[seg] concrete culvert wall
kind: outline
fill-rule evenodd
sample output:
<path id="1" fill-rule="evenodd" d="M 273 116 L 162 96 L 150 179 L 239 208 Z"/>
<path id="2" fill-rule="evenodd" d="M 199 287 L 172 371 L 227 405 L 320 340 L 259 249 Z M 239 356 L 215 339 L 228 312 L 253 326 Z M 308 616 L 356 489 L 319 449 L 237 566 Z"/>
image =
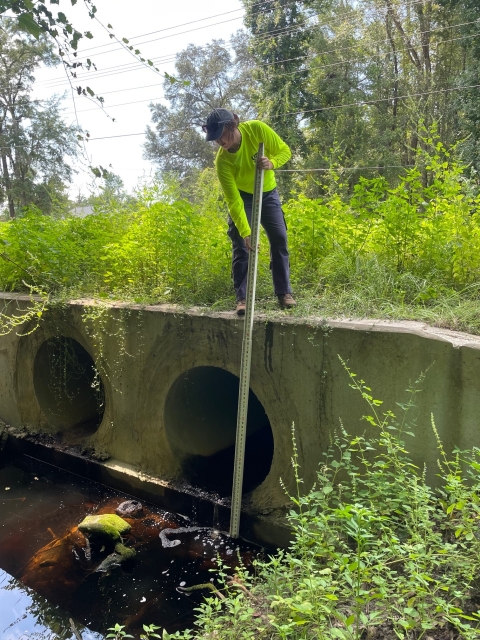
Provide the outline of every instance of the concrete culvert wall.
<path id="1" fill-rule="evenodd" d="M 86 350 L 73 338 L 62 336 L 49 339 L 42 343 L 35 356 L 33 378 L 35 393 L 39 404 L 49 423 L 60 430 L 80 429 L 86 435 L 90 435 L 96 431 L 102 420 L 104 409 L 104 390 L 100 377 L 95 375 L 94 361 Z"/>
<path id="2" fill-rule="evenodd" d="M 184 476 L 194 486 L 226 496 L 231 494 L 238 399 L 239 378 L 219 367 L 201 366 L 188 370 L 175 381 L 168 394 L 165 406 L 165 426 L 168 439 L 173 451 L 181 458 Z M 254 393 L 250 390 L 243 492 L 251 491 L 263 482 L 269 473 L 273 457 L 274 442 L 269 420 L 264 408 Z"/>

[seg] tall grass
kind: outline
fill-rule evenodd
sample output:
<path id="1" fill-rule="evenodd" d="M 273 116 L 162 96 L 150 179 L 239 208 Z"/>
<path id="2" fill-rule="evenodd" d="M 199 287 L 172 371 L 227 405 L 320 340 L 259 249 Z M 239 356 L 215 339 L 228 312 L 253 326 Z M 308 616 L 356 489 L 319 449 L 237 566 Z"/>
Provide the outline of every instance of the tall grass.
<path id="1" fill-rule="evenodd" d="M 287 202 L 284 208 L 288 228 L 293 286 L 300 302 L 298 313 L 422 319 L 457 328 L 480 332 L 477 304 L 480 278 L 480 242 L 479 197 L 464 176 L 464 169 L 439 145 L 434 155 L 426 159 L 428 186 L 423 186 L 424 173 L 416 168 L 408 170 L 396 186 L 390 187 L 383 178 L 361 179 L 349 197 L 332 191 L 321 199 L 311 200 L 301 195 Z M 167 190 L 146 187 L 126 203 L 110 201 L 93 215 L 82 218 L 53 219 L 30 207 L 20 219 L 0 224 L 0 242 L 4 244 L 0 262 L 0 289 L 19 292 L 33 285 L 60 296 L 94 296 L 146 302 L 171 302 L 229 308 L 233 298 L 230 275 L 231 246 L 226 234 L 226 208 L 213 172 L 208 170 L 200 175 L 192 190 L 192 201 L 174 199 L 171 184 Z M 269 263 L 268 242 L 264 236 L 261 242 L 258 285 L 259 307 L 268 311 L 274 304 Z"/>

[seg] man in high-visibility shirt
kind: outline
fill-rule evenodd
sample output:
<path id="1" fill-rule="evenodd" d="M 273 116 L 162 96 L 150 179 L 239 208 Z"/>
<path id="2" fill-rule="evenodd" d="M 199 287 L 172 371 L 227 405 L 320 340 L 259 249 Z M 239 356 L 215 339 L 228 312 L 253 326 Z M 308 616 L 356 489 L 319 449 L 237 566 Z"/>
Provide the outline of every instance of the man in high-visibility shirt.
<path id="1" fill-rule="evenodd" d="M 290 148 L 272 129 L 262 122 L 255 120 L 240 123 L 237 115 L 226 109 L 218 108 L 210 113 L 203 128 L 207 141 L 214 141 L 220 146 L 215 161 L 216 171 L 226 199 L 230 215 L 228 234 L 232 242 L 232 272 L 237 301 L 236 312 L 240 316 L 245 314 L 246 285 L 248 266 L 248 251 L 252 250 L 250 225 L 252 210 L 253 192 L 256 166 L 265 169 L 262 204 L 261 223 L 265 230 L 270 244 L 271 268 L 275 293 L 282 308 L 289 309 L 297 304 L 291 294 L 289 259 L 286 225 L 276 185 L 274 170 L 289 160 L 291 156 Z M 264 142 L 264 156 L 257 159 L 259 142 Z"/>

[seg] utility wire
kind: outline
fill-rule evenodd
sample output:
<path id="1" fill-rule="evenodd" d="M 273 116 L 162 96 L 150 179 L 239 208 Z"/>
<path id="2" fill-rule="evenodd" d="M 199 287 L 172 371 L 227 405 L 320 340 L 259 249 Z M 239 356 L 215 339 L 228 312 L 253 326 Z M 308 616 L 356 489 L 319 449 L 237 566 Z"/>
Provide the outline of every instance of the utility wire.
<path id="1" fill-rule="evenodd" d="M 203 18 L 171 26 L 172 27 L 165 28 L 151 32 L 141 34 L 128 38 L 130 42 L 139 38 L 170 30 L 211 19 L 219 17 L 240 11 L 244 11 L 243 7 L 238 9 L 216 14 Z M 85 52 L 94 50 L 115 44 L 110 42 L 105 44 L 87 48 L 79 52 L 83 55 Z M 251 6 L 266 5 L 276 1 L 277 0 L 263 0 L 260 2 L 255 3 Z M 208 28 L 209 24 L 204 27 Z"/>
<path id="2" fill-rule="evenodd" d="M 122 134 L 110 136 L 88 138 L 88 142 L 99 140 L 127 137 L 143 135 L 147 135 L 146 134 L 145 130 L 144 132 L 126 134 Z M 158 131 L 160 132 L 155 132 L 158 133 L 171 133 L 171 131 Z"/>
<path id="3" fill-rule="evenodd" d="M 476 88 L 480 87 L 480 83 L 473 85 L 468 85 L 424 92 L 419 92 L 407 94 L 400 96 L 392 96 L 385 98 L 362 101 L 339 105 L 335 105 L 313 109 L 298 111 L 286 112 L 265 117 L 264 119 L 269 120 L 275 119 L 281 116 L 290 115 L 297 115 L 313 113 L 336 109 L 357 106 L 369 106 L 381 102 L 397 100 L 434 94 L 443 93 L 465 89 Z"/>
<path id="4" fill-rule="evenodd" d="M 360 14 L 358 10 L 353 10 L 352 12 L 348 12 L 337 18 L 329 20 L 328 22 L 321 24 L 309 24 L 305 21 L 303 24 L 287 26 L 272 30 L 266 30 L 263 32 L 252 33 L 253 37 L 258 39 L 259 41 L 271 39 L 287 35 L 299 30 L 308 30 L 313 28 L 328 27 L 338 22 L 344 22 L 347 18 L 349 14 L 356 15 Z M 408 3 L 405 8 L 420 4 L 424 4 L 426 0 L 417 0 L 414 2 Z M 310 18 L 319 17 L 319 13 L 308 17 Z"/>
<path id="5" fill-rule="evenodd" d="M 148 40 L 138 42 L 133 44 L 136 47 L 140 46 L 161 40 L 167 39 L 195 31 L 206 29 L 215 26 L 242 19 L 244 15 L 243 15 L 213 23 L 199 27 L 197 27 L 173 34 L 162 36 Z M 120 50 L 121 46 L 107 51 L 95 54 L 96 59 L 100 55 L 111 53 Z M 210 18 L 204 18 L 187 23 L 183 23 L 186 25 L 204 21 Z M 219 17 L 240 10 L 238 9 L 233 11 L 217 14 Z M 170 30 L 177 27 L 171 27 L 151 33 L 157 33 Z M 262 11 L 258 11 L 253 15 L 257 15 L 264 12 Z M 275 0 L 269 0 L 270 3 Z"/>
<path id="6" fill-rule="evenodd" d="M 388 101 L 392 101 L 394 97 L 390 97 L 386 98 L 349 103 L 344 105 L 336 105 L 315 109 L 305 110 L 294 112 L 286 112 L 264 117 L 265 120 L 270 120 L 287 115 L 298 115 L 328 110 L 344 108 L 354 106 L 368 106 L 379 102 Z M 467 85 L 446 89 L 415 93 L 398 96 L 394 99 L 401 99 L 447 92 L 458 91 L 465 89 L 478 88 L 480 84 L 473 85 Z M 89 141 L 100 140 L 121 137 L 125 137 L 142 135 L 146 135 L 145 131 L 142 132 L 102 137 L 89 138 Z M 167 133 L 171 133 L 171 130 L 164 130 L 160 131 L 152 131 L 156 134 Z"/>
<path id="7" fill-rule="evenodd" d="M 129 62 L 119 65 L 115 65 L 92 71 L 86 72 L 83 74 L 77 74 L 76 80 L 81 81 L 88 78 L 95 80 L 102 76 L 109 75 L 116 75 L 116 73 L 108 73 L 110 70 L 117 71 L 128 67 L 127 71 L 134 69 L 138 69 L 144 66 L 144 64 L 140 62 Z M 176 54 L 167 54 L 165 55 L 152 58 L 152 61 L 159 65 L 169 63 L 175 61 Z M 53 88 L 65 84 L 65 81 L 59 82 L 59 77 L 35 83 L 39 86 L 48 85 L 44 88 Z"/>
<path id="8" fill-rule="evenodd" d="M 119 66 L 107 67 L 106 69 L 79 76 L 78 81 L 87 78 L 98 79 L 102 77 L 117 75 L 119 73 L 129 72 L 145 66 L 141 63 L 127 63 Z M 479 19 L 474 21 L 441 27 L 418 33 L 418 35 L 422 35 L 459 27 L 478 23 Z M 294 60 L 312 58 L 312 53 L 307 55 L 256 65 L 252 68 L 258 69 L 268 65 L 280 64 Z M 315 55 L 324 55 L 357 48 L 362 44 L 358 44 L 347 47 L 319 52 Z M 162 59 L 166 62 L 173 62 L 172 58 L 176 54 L 170 54 L 159 58 L 154 58 L 155 63 L 159 64 Z M 345 64 L 353 61 L 349 60 L 316 67 L 316 69 Z M 281 75 L 291 75 L 305 71 L 308 67 L 291 72 L 288 72 Z M 53 79 L 45 82 L 55 84 L 50 84 L 49 88 L 53 88 L 58 85 L 58 80 Z M 372 43 L 375 45 L 389 43 L 389 38 Z M 319 28 L 323 26 L 331 26 L 332 22 L 321 25 L 312 25 L 311 28 Z M 384 55 L 390 55 L 391 52 L 384 54 L 375 54 L 369 57 L 374 57 Z M 468 39 L 476 36 L 470 35 L 457 39 Z M 410 4 L 422 4 L 424 0 L 420 0 Z M 344 21 L 346 17 L 342 16 L 339 20 Z M 113 68 L 114 73 L 106 73 Z M 120 70 L 122 67 L 131 67 L 124 70 Z M 408 47 L 399 51 L 408 51 Z M 454 40 L 447 40 L 444 42 L 449 42 Z M 272 77 L 283 77 L 277 75 Z M 63 81 L 60 85 L 64 85 Z M 440 44 L 442 41 L 435 44 Z"/>
<path id="9" fill-rule="evenodd" d="M 145 102 L 150 102 L 154 100 L 161 100 L 164 96 L 146 99 L 135 101 L 131 101 L 123 103 L 111 105 L 108 106 L 108 109 L 123 106 L 127 106 L 133 104 L 137 104 Z M 319 109 L 316 111 L 322 110 L 326 110 L 346 107 L 347 106 L 352 106 L 366 104 L 372 104 L 376 101 L 368 101 L 352 103 L 349 103 L 345 105 L 335 105 Z M 378 100 L 375 102 L 392 100 L 397 99 L 402 99 L 410 96 L 424 95 L 436 92 L 424 92 L 419 94 L 417 93 L 400 96 L 393 96 L 386 98 Z M 441 44 L 457 40 L 467 39 L 473 37 L 475 37 L 480 34 L 477 33 L 470 36 L 463 36 L 458 38 L 440 41 L 436 44 Z M 80 111 L 76 110 L 75 103 L 74 105 L 76 113 L 80 113 L 95 110 L 101 106 L 97 105 L 90 109 L 85 109 Z M 349 64 L 353 62 L 358 62 L 358 60 L 349 60 L 347 61 L 343 61 L 340 63 L 334 63 L 337 64 Z M 438 92 L 446 92 L 455 90 L 457 87 L 446 89 L 436 91 Z M 374 54 L 373 58 L 382 55 L 390 55 L 388 54 Z M 277 76 L 269 76 L 272 77 L 281 77 L 284 75 L 291 75 L 289 74 L 282 74 Z M 281 115 L 287 115 L 285 114 L 278 114 L 270 117 L 278 117 Z M 325 68 L 321 66 L 315 68 L 315 70 Z M 126 91 L 127 89 L 113 91 L 118 92 Z M 455 26 L 462 26 L 463 22 L 462 25 L 453 25 L 449 28 L 453 28 Z M 146 85 L 148 86 L 157 86 L 159 85 Z M 473 24 L 479 21 L 472 21 Z M 332 65 L 325 65 L 326 68 Z M 477 85 L 472 85 L 473 88 Z M 299 113 L 305 113 L 303 112 L 296 112 Z M 78 125 L 78 119 L 77 122 Z"/>
<path id="10" fill-rule="evenodd" d="M 273 79 L 281 77 L 285 75 L 291 75 L 294 73 L 298 73 L 313 69 L 316 70 L 332 66 L 330 65 L 309 67 L 290 73 L 268 76 L 267 79 Z M 155 100 L 160 100 L 166 97 L 164 95 L 157 98 L 145 99 L 136 101 L 132 101 L 108 106 L 108 108 L 111 108 L 119 106 L 126 106 L 143 102 L 147 102 Z M 462 37 L 439 41 L 437 44 L 442 44 L 458 40 L 466 39 L 480 35 L 480 32 L 471 36 L 462 36 Z M 334 63 L 344 65 L 363 61 L 356 59 L 343 61 L 340 63 Z M 390 55 L 390 53 L 386 54 L 375 54 L 371 57 Z M 82 112 L 95 110 L 95 108 L 78 111 Z M 392 100 L 397 98 L 392 96 Z M 401 52 L 403 50 L 399 50 L 397 53 Z M 116 90 L 120 92 L 125 90 Z M 159 86 L 157 85 L 149 85 L 152 86 Z"/>
<path id="11" fill-rule="evenodd" d="M 377 170 L 391 168 L 398 168 L 402 169 L 411 168 L 415 167 L 417 165 L 385 165 L 381 166 L 367 166 L 347 167 L 343 167 L 337 166 L 330 168 L 323 168 L 301 169 L 276 169 L 275 172 L 303 173 L 337 171 L 350 170 L 354 171 L 359 170 Z"/>
<path id="12" fill-rule="evenodd" d="M 319 70 L 347 64 L 360 63 L 370 59 L 384 57 L 393 54 L 389 51 L 381 54 L 374 54 L 362 58 L 343 60 L 325 65 L 305 66 L 301 69 L 286 73 L 267 76 L 267 79 L 270 79 L 293 75 L 304 72 L 310 69 Z M 99 72 L 96 76 L 91 79 L 96 80 L 103 77 L 108 77 L 137 70 L 143 66 L 142 64 L 129 63 L 120 66 L 130 67 L 121 71 L 118 66 L 111 67 Z M 312 62 L 316 57 L 330 53 L 334 53 L 338 50 L 331 50 L 326 52 L 320 52 L 306 56 L 302 56 L 254 66 L 251 69 L 260 69 L 264 67 L 305 58 L 310 56 Z M 447 43 L 456 41 L 465 40 L 477 37 L 480 33 L 437 41 L 436 46 Z M 439 30 L 449 29 L 471 24 L 475 24 L 480 22 L 480 20 L 439 28 Z M 136 88 L 127 88 L 104 93 L 109 93 L 133 90 Z M 52 89 L 58 86 L 63 86 L 64 82 L 60 84 L 53 84 L 47 88 Z M 407 48 L 397 50 L 398 54 L 409 50 L 408 46 Z M 82 81 L 88 74 L 77 77 L 78 81 Z M 114 69 L 116 72 L 108 73 L 108 69 Z M 158 85 L 147 85 L 138 89 Z M 431 30 L 428 33 L 432 33 L 438 30 Z M 165 60 L 164 63 L 170 62 L 173 60 Z M 154 58 L 153 61 L 162 60 Z M 154 62 L 157 64 L 162 65 L 158 62 Z"/>
<path id="13" fill-rule="evenodd" d="M 337 18 L 324 23 L 311 25 L 307 28 L 312 28 L 330 27 L 337 22 L 344 22 L 347 17 L 350 13 L 354 14 L 358 14 L 358 11 L 353 11 Z M 417 1 L 410 3 L 409 6 L 412 6 L 418 4 L 423 4 L 425 0 L 417 0 Z M 267 31 L 264 33 L 273 33 L 279 30 L 272 30 L 271 31 Z M 181 35 L 190 31 L 185 31 L 175 35 Z M 277 61 L 279 62 L 267 63 L 270 64 L 277 64 L 283 61 Z M 111 51 L 116 51 L 121 49 L 121 47 L 116 48 Z M 296 27 L 288 27 L 289 30 L 291 28 L 296 29 L 299 27 L 295 26 Z M 138 43 L 138 45 L 145 44 L 143 43 Z M 252 37 L 256 37 L 255 33 Z M 201 28 L 208 28 L 206 26 Z M 143 66 L 141 63 L 139 67 Z M 100 46 L 106 46 L 105 44 Z M 169 55 L 175 55 L 174 53 Z M 154 40 L 150 41 L 153 42 Z"/>
<path id="14" fill-rule="evenodd" d="M 155 100 L 162 100 L 165 96 L 156 96 L 158 97 L 124 103 L 109 105 L 105 105 L 105 108 L 109 110 L 113 108 L 130 105 L 133 104 L 137 104 L 147 102 L 151 102 Z M 80 113 L 97 110 L 97 107 L 92 107 L 94 108 L 80 110 L 76 113 Z M 71 114 L 71 112 L 66 112 L 66 115 Z"/>
<path id="15" fill-rule="evenodd" d="M 181 32 L 135 43 L 135 47 L 166 39 L 187 33 L 208 28 L 229 22 L 238 20 L 244 17 L 244 15 L 198 27 L 191 29 L 185 30 Z M 106 53 L 111 53 L 119 50 L 123 47 L 119 47 L 103 52 L 94 55 L 97 57 Z M 198 20 L 193 21 L 183 24 L 186 25 L 204 21 L 210 18 L 203 18 Z M 241 9 L 214 15 L 211 18 L 229 14 Z M 152 34 L 173 29 L 178 27 L 168 27 L 170 28 L 163 29 L 156 32 L 151 32 Z M 265 11 L 261 10 L 253 13 L 253 15 L 257 15 L 265 13 Z M 258 3 L 256 4 L 268 4 L 276 0 L 266 0 L 266 2 Z M 144 36 L 137 36 L 128 40 L 131 40 Z M 87 49 L 81 52 L 82 55 L 90 49 Z M 112 43 L 108 43 L 105 45 L 98 45 L 101 46 L 107 46 Z M 120 45 L 122 42 L 117 40 Z M 422 2 L 425 0 L 418 0 Z M 146 36 L 150 34 L 143 34 Z"/>
<path id="16" fill-rule="evenodd" d="M 435 29 L 431 29 L 418 33 L 419 36 L 449 29 L 457 28 L 473 24 L 480 24 L 480 18 L 473 21 L 446 26 Z M 316 56 L 320 56 L 358 48 L 363 46 L 363 42 L 358 44 L 340 48 L 333 49 L 325 51 L 319 51 L 315 53 Z M 372 43 L 371 46 L 374 47 L 374 46 L 390 42 L 389 38 L 381 40 Z M 349 60 L 333 64 L 344 64 L 352 62 L 356 60 Z M 402 50 L 397 50 L 397 53 L 409 50 L 410 46 Z M 374 56 L 367 56 L 367 58 L 376 56 L 377 55 L 385 55 L 383 54 L 374 54 Z M 464 36 L 458 39 L 468 38 L 473 36 Z M 392 55 L 392 51 L 388 51 L 388 55 Z M 316 68 L 324 68 L 323 66 L 315 67 Z M 325 65 L 325 68 L 330 66 L 332 65 Z M 435 44 L 439 44 L 443 41 L 440 41 Z M 290 75 L 288 72 L 283 75 Z M 474 37 L 479 34 L 474 34 L 473 37 Z"/>
<path id="17" fill-rule="evenodd" d="M 307 71 L 317 71 L 327 69 L 338 66 L 347 65 L 366 62 L 375 58 L 380 58 L 390 56 L 392 55 L 392 51 L 387 51 L 389 52 L 369 55 L 363 58 L 352 59 L 348 60 L 342 60 L 324 65 L 313 66 L 309 65 L 297 70 L 280 74 L 274 74 L 266 76 L 265 80 L 270 80 L 283 77 L 295 75 Z M 434 44 L 439 45 L 457 41 L 470 39 L 480 36 L 480 32 L 466 36 L 460 36 L 455 38 L 440 40 Z M 402 53 L 411 49 L 407 47 L 403 49 L 397 49 L 396 53 Z M 316 54 L 318 56 L 323 55 L 324 51 Z M 480 24 L 480 19 L 479 21 L 474 21 Z"/>
<path id="18" fill-rule="evenodd" d="M 75 79 L 76 82 L 83 82 L 87 80 L 95 81 L 104 77 L 109 77 L 138 70 L 145 66 L 143 63 L 137 63 L 131 62 L 123 65 L 110 67 L 104 70 L 87 74 L 78 75 Z M 54 89 L 63 86 L 65 82 L 59 82 L 56 79 L 55 84 L 44 86 L 45 89 Z M 160 62 L 155 62 L 156 65 L 160 66 L 171 63 L 174 59 L 170 60 L 163 60 Z M 152 61 L 156 61 L 155 57 Z M 128 68 L 121 68 L 126 67 Z"/>

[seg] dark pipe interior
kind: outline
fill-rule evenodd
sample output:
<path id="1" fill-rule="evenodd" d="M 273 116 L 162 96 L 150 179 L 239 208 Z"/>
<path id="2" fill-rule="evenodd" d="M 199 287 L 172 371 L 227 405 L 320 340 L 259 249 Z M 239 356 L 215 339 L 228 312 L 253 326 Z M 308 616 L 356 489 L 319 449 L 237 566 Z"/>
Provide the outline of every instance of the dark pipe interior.
<path id="1" fill-rule="evenodd" d="M 89 435 L 95 432 L 102 420 L 104 409 L 104 389 L 100 376 L 96 374 L 93 360 L 87 351 L 75 340 L 69 337 L 59 336 L 47 340 L 40 347 L 34 360 L 34 386 L 37 399 L 49 423 L 61 430 L 76 430 L 81 435 Z"/>
<path id="2" fill-rule="evenodd" d="M 233 470 L 239 382 L 238 377 L 219 367 L 195 367 L 180 376 L 172 386 L 168 395 L 165 410 L 165 422 L 170 444 L 182 456 L 184 477 L 192 485 L 224 497 L 231 495 Z M 249 492 L 263 482 L 269 473 L 273 457 L 274 445 L 272 431 L 268 417 L 262 405 L 254 393 L 250 389 L 243 492 Z"/>

